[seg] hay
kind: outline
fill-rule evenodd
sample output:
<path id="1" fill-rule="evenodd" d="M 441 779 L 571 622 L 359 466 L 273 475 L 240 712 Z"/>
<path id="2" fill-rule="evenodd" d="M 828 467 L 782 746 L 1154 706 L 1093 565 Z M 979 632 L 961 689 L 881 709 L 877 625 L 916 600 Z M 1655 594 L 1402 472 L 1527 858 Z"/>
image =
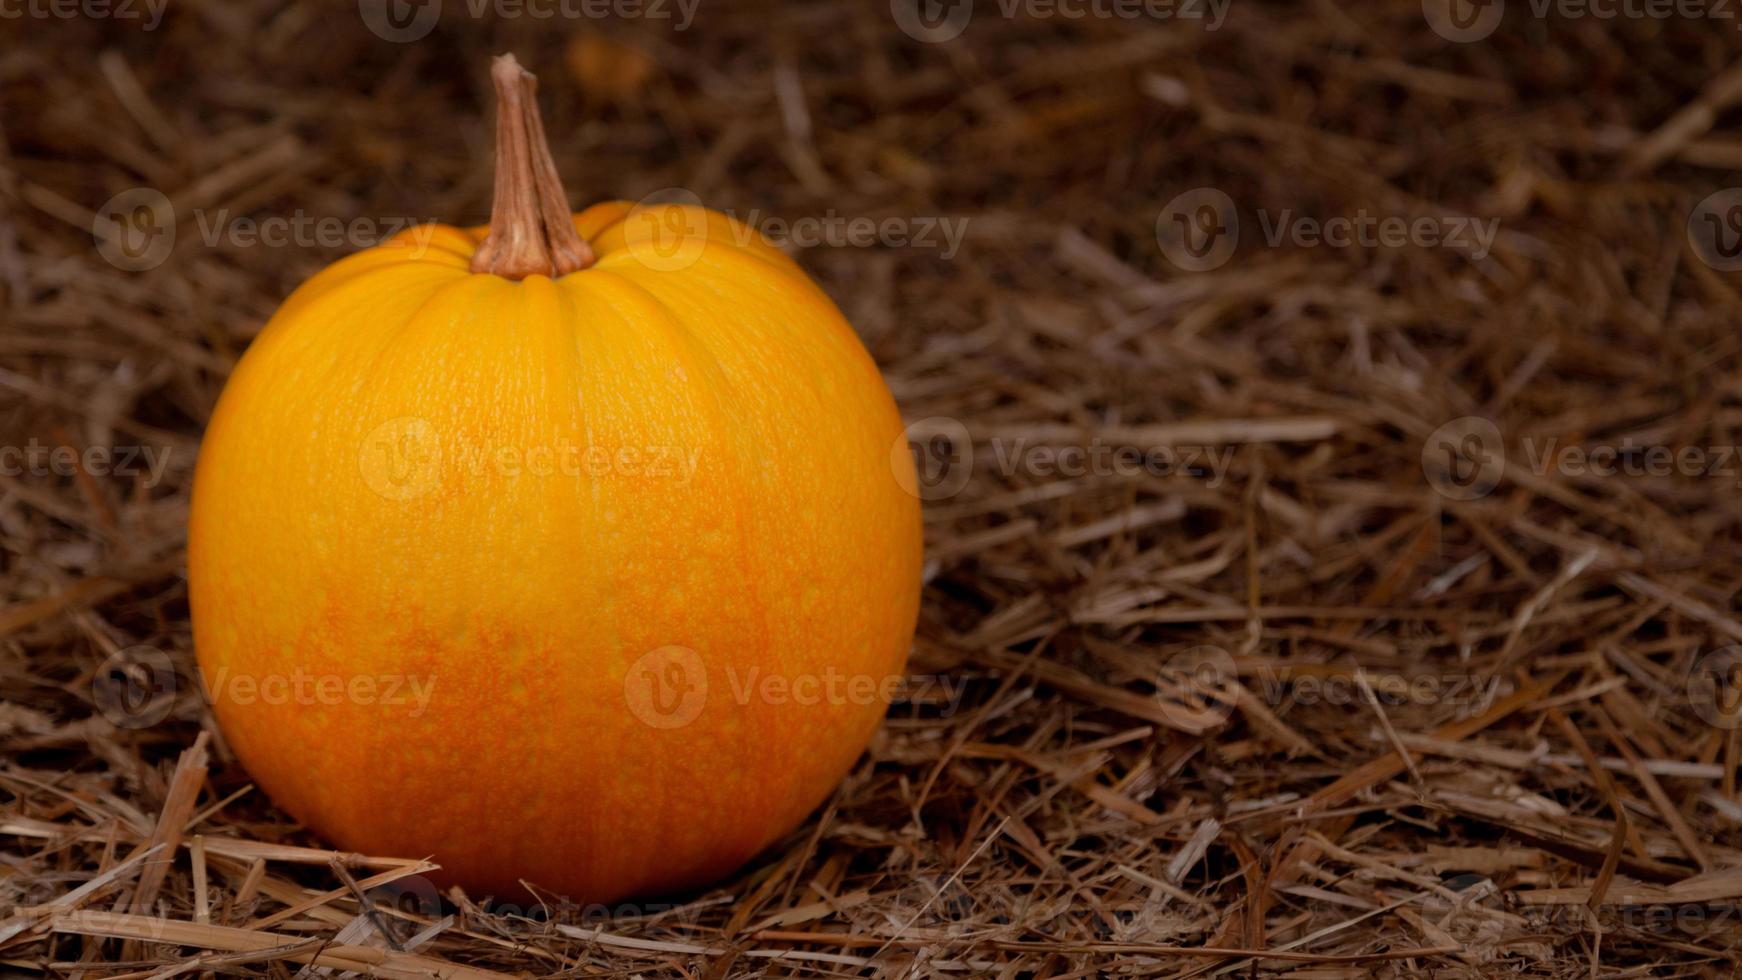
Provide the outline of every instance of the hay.
<path id="1" fill-rule="evenodd" d="M 1736 432 L 1742 421 L 1742 301 L 1696 207 L 1741 168 L 1739 34 L 1697 18 L 1536 17 L 1516 3 L 1491 37 L 1457 44 L 1431 31 L 1416 0 L 1353 6 L 1235 4 L 1223 25 L 978 14 L 959 39 L 930 45 L 902 34 L 885 3 L 701 4 L 688 31 L 658 20 L 471 18 L 455 3 L 428 37 L 402 45 L 371 35 L 349 2 L 173 3 L 158 28 L 94 17 L 1 20 L 0 446 L 149 447 L 158 458 L 1 474 L 0 962 L 7 971 L 95 978 L 238 974 L 963 975 L 1721 975 L 1742 936 L 1735 659 L 1741 637 Z M 564 181 L 580 202 L 679 187 L 761 224 L 877 217 L 913 241 L 815 244 L 799 255 L 859 327 L 921 439 L 929 474 L 927 584 L 909 691 L 858 768 L 806 827 L 716 889 L 667 901 L 519 909 L 430 888 L 419 856 L 331 854 L 248 787 L 192 683 L 182 551 L 191 467 L 204 421 L 234 359 L 296 282 L 367 241 L 244 242 L 234 218 L 484 221 L 490 205 L 488 55 L 511 48 L 535 71 Z M 178 217 L 175 246 L 147 271 L 118 269 L 92 241 L 102 203 L 135 186 L 160 190 Z M 1420 220 L 1452 242 L 1326 246 L 1297 219 Z M 1221 192 L 1241 222 L 1236 249 L 1199 261 L 1174 220 L 1224 219 Z M 1594 473 L 1579 454 L 1615 446 L 1639 473 Z M 1706 454 L 1662 473 L 1643 469 L 1657 448 Z M 968 221 L 955 252 L 939 219 Z"/>

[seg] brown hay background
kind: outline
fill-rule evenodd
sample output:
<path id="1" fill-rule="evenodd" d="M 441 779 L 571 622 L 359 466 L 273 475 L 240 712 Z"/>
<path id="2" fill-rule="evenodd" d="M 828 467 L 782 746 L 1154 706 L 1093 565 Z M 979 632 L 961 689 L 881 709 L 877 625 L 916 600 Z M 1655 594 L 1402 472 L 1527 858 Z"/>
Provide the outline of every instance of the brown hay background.
<path id="1" fill-rule="evenodd" d="M 389 45 L 364 30 L 353 2 L 172 2 L 158 31 L 91 19 L 0 21 L 0 445 L 153 445 L 171 453 L 166 479 L 0 475 L 0 963 L 23 974 L 102 978 L 209 969 L 287 977 L 305 960 L 397 977 L 437 968 L 580 975 L 1365 975 L 1730 975 L 1742 928 L 1737 736 L 1690 703 L 1689 676 L 1741 636 L 1738 475 L 1603 478 L 1529 466 L 1528 444 L 1735 447 L 1742 414 L 1738 281 L 1699 260 L 1685 231 L 1695 202 L 1738 181 L 1742 40 L 1733 20 L 1536 18 L 1519 1 L 1486 41 L 1452 44 L 1428 30 L 1420 3 L 1233 4 L 1226 25 L 998 17 L 987 0 L 961 39 L 931 46 L 899 33 L 884 2 L 702 3 L 688 32 L 654 22 L 469 20 L 457 2 L 426 40 Z M 743 214 L 968 218 L 963 250 L 815 247 L 799 256 L 859 327 L 909 419 L 958 418 L 975 438 L 971 478 L 959 494 L 928 503 L 928 579 L 912 671 L 966 683 L 961 705 L 904 701 L 840 793 L 786 844 L 687 904 L 507 917 L 431 898 L 367 916 L 356 896 L 388 862 L 343 871 L 319 851 L 264 852 L 241 841 L 320 847 L 254 792 L 211 729 L 209 775 L 175 761 L 211 719 L 193 684 L 182 563 L 187 492 L 200 433 L 228 368 L 284 295 L 347 248 L 205 246 L 191 213 L 485 220 L 490 188 L 487 56 L 510 48 L 541 77 L 544 115 L 574 204 L 680 186 Z M 1268 247 L 1258 212 L 1499 218 L 1495 252 L 1478 260 L 1444 248 Z M 1058 475 L 1000 464 L 997 448 L 1094 440 L 1232 448 L 1227 478 Z M 162 189 L 183 217 L 174 255 L 150 272 L 117 271 L 92 247 L 92 212 L 136 185 Z M 1421 462 L 1431 433 L 1465 415 L 1493 418 L 1508 442 L 1507 478 L 1488 496 L 1460 502 L 1435 493 Z M 1240 205 L 1240 251 L 1213 272 L 1182 272 L 1157 246 L 1157 216 L 1178 193 L 1208 185 Z M 162 723 L 121 728 L 92 701 L 106 659 L 138 644 L 166 652 L 182 673 Z M 1226 723 L 1190 733 L 1162 665 L 1205 645 L 1224 651 L 1240 682 L 1198 707 L 1231 707 Z M 645 78 L 627 61 L 574 73 L 569 50 L 600 37 L 646 53 Z M 1388 695 L 1396 678 L 1445 678 L 1429 695 Z M 1296 958 L 1185 954 L 1177 947 L 1293 952 Z M 417 955 L 381 949 L 443 922 Z M 145 842 L 174 863 L 125 862 Z"/>

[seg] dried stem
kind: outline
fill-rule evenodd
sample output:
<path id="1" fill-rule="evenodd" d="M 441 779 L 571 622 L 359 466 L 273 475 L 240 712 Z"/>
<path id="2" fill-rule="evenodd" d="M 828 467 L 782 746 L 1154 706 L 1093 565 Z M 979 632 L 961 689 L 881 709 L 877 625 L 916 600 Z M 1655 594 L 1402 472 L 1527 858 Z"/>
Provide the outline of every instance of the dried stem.
<path id="1" fill-rule="evenodd" d="M 489 233 L 472 258 L 471 270 L 518 280 L 534 275 L 557 277 L 589 267 L 595 261 L 591 248 L 575 231 L 558 172 L 548 146 L 536 102 L 536 77 L 523 69 L 511 53 L 494 59 L 491 75 L 498 98 L 494 200 Z"/>

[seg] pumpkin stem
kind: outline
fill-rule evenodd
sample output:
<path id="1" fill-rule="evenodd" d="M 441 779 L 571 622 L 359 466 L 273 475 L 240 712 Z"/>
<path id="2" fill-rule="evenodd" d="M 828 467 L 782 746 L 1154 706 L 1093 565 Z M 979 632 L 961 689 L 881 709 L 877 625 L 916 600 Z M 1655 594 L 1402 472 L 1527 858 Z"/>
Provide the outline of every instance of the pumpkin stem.
<path id="1" fill-rule="evenodd" d="M 491 74 L 498 100 L 494 198 L 489 232 L 472 257 L 470 268 L 473 273 L 490 273 L 516 281 L 536 274 L 554 278 L 589 267 L 596 259 L 590 247 L 575 230 L 561 181 L 548 145 L 537 106 L 535 76 L 523 69 L 511 53 L 494 58 Z"/>

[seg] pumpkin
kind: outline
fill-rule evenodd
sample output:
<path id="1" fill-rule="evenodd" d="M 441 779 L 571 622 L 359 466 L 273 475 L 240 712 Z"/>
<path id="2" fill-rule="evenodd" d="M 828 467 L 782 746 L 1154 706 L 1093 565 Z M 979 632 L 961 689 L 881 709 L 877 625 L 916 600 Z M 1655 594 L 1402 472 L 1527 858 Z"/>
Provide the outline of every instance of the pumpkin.
<path id="1" fill-rule="evenodd" d="M 335 846 L 375 855 L 434 856 L 442 880 L 502 898 L 533 882 L 580 902 L 673 891 L 717 880 L 789 833 L 837 786 L 869 742 L 902 675 L 917 612 L 923 534 L 899 414 L 876 366 L 836 307 L 787 255 L 725 215 L 685 205 L 603 203 L 571 215 L 538 119 L 533 78 L 507 55 L 492 66 L 498 101 L 496 198 L 488 228 L 423 226 L 333 264 L 294 291 L 240 360 L 215 407 L 197 464 L 190 522 L 189 581 L 195 648 L 208 698 L 235 757 L 279 805 Z"/>

